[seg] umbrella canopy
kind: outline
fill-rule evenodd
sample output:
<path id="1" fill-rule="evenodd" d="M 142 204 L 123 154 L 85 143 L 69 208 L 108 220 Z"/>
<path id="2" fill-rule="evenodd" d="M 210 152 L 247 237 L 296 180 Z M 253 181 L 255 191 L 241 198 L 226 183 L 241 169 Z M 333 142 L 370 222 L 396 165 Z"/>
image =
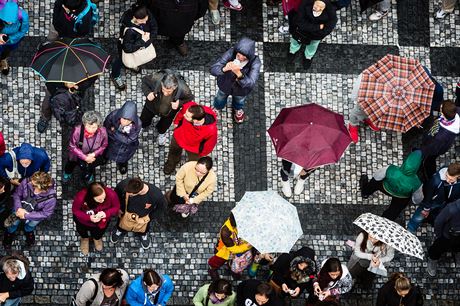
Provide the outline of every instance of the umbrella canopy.
<path id="1" fill-rule="evenodd" d="M 417 60 L 389 54 L 362 72 L 362 79 L 358 93 L 358 102 L 360 106 L 374 124 L 381 129 L 388 129 L 396 131 L 406 132 L 414 126 L 420 126 L 424 120 L 429 116 L 435 85 L 426 72 L 423 67 Z"/>
<path id="2" fill-rule="evenodd" d="M 422 259 L 423 259 L 424 255 L 423 249 L 420 240 L 414 235 L 398 224 L 385 218 L 369 213 L 364 213 L 357 218 L 353 223 L 358 226 L 377 239 L 394 248 L 402 253 Z"/>
<path id="3" fill-rule="evenodd" d="M 85 38 L 77 38 L 75 39 L 63 39 L 41 45 L 34 57 L 31 64 L 31 68 L 35 70 L 38 74 L 48 82 L 62 82 L 77 83 L 94 76 L 102 74 L 111 56 L 98 45 L 94 43 L 89 39 Z"/>
<path id="4" fill-rule="evenodd" d="M 303 234 L 296 207 L 291 204 L 274 191 L 258 191 L 254 192 L 246 192 L 243 197 L 236 206 L 232 210 L 237 226 L 238 232 L 238 236 L 244 239 L 262 253 L 276 252 L 283 253 L 289 252 L 300 236 Z"/>
<path id="5" fill-rule="evenodd" d="M 287 108 L 283 108 L 271 126 L 268 130 L 276 151 L 277 156 L 297 164 L 306 169 L 310 169 L 339 161 L 344 152 L 352 140 L 345 125 L 343 116 L 314 103 Z"/>

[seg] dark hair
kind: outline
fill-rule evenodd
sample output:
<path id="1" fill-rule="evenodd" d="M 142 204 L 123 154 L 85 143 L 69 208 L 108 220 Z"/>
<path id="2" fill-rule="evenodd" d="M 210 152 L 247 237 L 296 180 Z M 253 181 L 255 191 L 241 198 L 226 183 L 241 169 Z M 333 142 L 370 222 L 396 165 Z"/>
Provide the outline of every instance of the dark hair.
<path id="1" fill-rule="evenodd" d="M 205 166 L 208 171 L 212 169 L 213 165 L 213 163 L 212 158 L 208 156 L 205 156 L 198 159 L 197 164 L 201 164 L 205 165 Z"/>
<path id="2" fill-rule="evenodd" d="M 451 100 L 447 100 L 443 101 L 441 106 L 442 108 L 442 113 L 448 121 L 454 119 L 456 114 L 457 114 L 456 107 L 455 103 Z"/>
<path id="3" fill-rule="evenodd" d="M 90 209 L 93 209 L 97 207 L 100 203 L 96 202 L 93 198 L 99 196 L 104 192 L 104 187 L 105 187 L 102 183 L 98 182 L 92 182 L 87 188 L 87 192 L 84 199 L 85 202 Z"/>
<path id="4" fill-rule="evenodd" d="M 133 16 L 134 18 L 138 19 L 142 19 L 148 16 L 148 11 L 146 7 L 142 5 L 136 5 L 132 8 Z"/>
<path id="5" fill-rule="evenodd" d="M 160 286 L 162 281 L 161 282 L 161 278 L 157 272 L 152 269 L 147 269 L 145 270 L 144 271 L 143 277 L 143 281 L 147 286 L 151 286 L 154 284 Z"/>
<path id="6" fill-rule="evenodd" d="M 328 258 L 321 269 L 319 273 L 319 285 L 322 290 L 327 287 L 330 282 L 332 281 L 339 280 L 342 276 L 343 272 L 341 263 L 339 259 L 337 258 Z M 337 279 L 332 279 L 329 274 L 329 272 L 337 272 L 339 271 L 340 273 Z"/>
<path id="7" fill-rule="evenodd" d="M 86 1 L 80 0 L 64 0 L 63 3 L 64 6 L 70 10 L 79 10 L 83 8 L 83 7 L 86 3 Z"/>
<path id="8" fill-rule="evenodd" d="M 261 282 L 256 288 L 256 294 L 262 295 L 266 297 L 269 297 L 272 293 L 273 289 L 272 288 L 269 284 L 265 282 Z"/>
<path id="9" fill-rule="evenodd" d="M 138 193 L 142 190 L 144 186 L 144 182 L 139 178 L 131 178 L 125 188 L 125 191 L 129 193 L 137 194 Z"/>
<path id="10" fill-rule="evenodd" d="M 227 280 L 223 279 L 217 279 L 211 283 L 208 289 L 208 296 L 212 293 L 224 294 L 227 296 L 231 296 L 232 294 L 232 287 L 231 283 Z"/>
<path id="11" fill-rule="evenodd" d="M 447 170 L 448 174 L 452 176 L 456 176 L 460 175 L 460 163 L 459 163 L 456 162 L 449 165 Z"/>
<path id="12" fill-rule="evenodd" d="M 369 235 L 366 231 L 364 231 L 364 230 L 359 233 L 363 235 L 363 239 L 360 245 L 360 248 L 361 252 L 365 252 Z M 374 244 L 374 246 L 381 247 L 385 244 L 379 240 L 378 242 Z"/>
<path id="13" fill-rule="evenodd" d="M 105 268 L 101 273 L 99 277 L 99 281 L 101 281 L 104 285 L 109 286 L 116 287 L 120 287 L 123 285 L 122 274 L 118 269 L 110 268 Z"/>
<path id="14" fill-rule="evenodd" d="M 205 114 L 204 108 L 200 105 L 192 105 L 187 109 L 192 115 L 192 119 L 197 120 L 202 120 L 205 116 L 206 112 Z"/>
<path id="15" fill-rule="evenodd" d="M 314 305 L 315 306 L 338 306 L 340 305 L 338 301 L 332 296 L 328 296 L 325 300 L 316 302 Z"/>

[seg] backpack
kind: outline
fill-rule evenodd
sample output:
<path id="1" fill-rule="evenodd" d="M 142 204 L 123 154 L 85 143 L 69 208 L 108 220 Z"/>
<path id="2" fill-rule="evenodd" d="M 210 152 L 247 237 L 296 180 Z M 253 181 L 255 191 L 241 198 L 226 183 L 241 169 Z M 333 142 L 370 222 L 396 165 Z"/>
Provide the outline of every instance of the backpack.
<path id="1" fill-rule="evenodd" d="M 91 26 L 93 27 L 98 23 L 100 18 L 99 13 L 99 11 L 97 5 L 93 3 L 89 0 L 86 0 L 87 4 L 85 8 L 82 12 L 78 15 L 74 24 L 73 31 L 77 33 L 77 26 L 82 23 L 82 19 L 89 13 L 90 9 L 92 14 L 91 22 Z"/>
<path id="2" fill-rule="evenodd" d="M 96 297 L 96 296 L 98 292 L 98 283 L 94 278 L 90 278 L 89 281 L 92 281 L 95 287 L 95 289 L 92 296 L 90 300 L 86 302 L 86 306 L 90 306 L 93 302 Z M 68 306 L 78 306 L 77 302 L 76 301 L 76 297 L 78 293 L 71 298 L 70 305 Z"/>
<path id="3" fill-rule="evenodd" d="M 0 10 L 2 9 L 4 5 L 8 2 L 13 2 L 19 5 L 17 0 L 0 0 Z M 18 18 L 20 22 L 21 20 L 21 23 L 23 18 L 22 14 L 22 10 L 19 6 L 18 13 Z"/>
<path id="4" fill-rule="evenodd" d="M 80 95 L 75 93 L 71 94 L 68 89 L 60 88 L 56 91 L 55 95 L 50 98 L 50 105 L 53 114 L 62 126 L 64 124 L 72 127 L 80 124 L 83 114 L 81 110 L 81 103 L 82 99 Z"/>

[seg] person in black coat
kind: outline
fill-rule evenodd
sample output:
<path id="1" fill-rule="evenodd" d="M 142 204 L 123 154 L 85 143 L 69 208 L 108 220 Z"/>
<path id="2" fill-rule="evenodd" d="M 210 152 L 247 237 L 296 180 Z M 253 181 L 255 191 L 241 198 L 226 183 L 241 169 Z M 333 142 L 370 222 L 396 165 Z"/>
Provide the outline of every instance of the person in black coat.
<path id="1" fill-rule="evenodd" d="M 278 298 L 270 285 L 266 283 L 259 280 L 252 279 L 243 281 L 238 285 L 237 290 L 236 305 L 239 306 L 281 306 L 283 305 L 282 301 Z"/>
<path id="2" fill-rule="evenodd" d="M 53 17 L 52 24 L 49 30 L 48 39 L 49 41 L 53 41 L 61 37 L 75 38 L 89 36 L 94 24 L 92 23 L 93 15 L 93 11 L 91 8 L 92 3 L 88 0 L 56 0 L 53 11 Z M 85 12 L 87 13 L 82 16 L 79 15 Z"/>
<path id="3" fill-rule="evenodd" d="M 28 270 L 28 264 L 15 256 L 7 256 L 1 259 L 2 271 L 0 274 L 0 304 L 7 302 L 7 305 L 11 305 L 18 306 L 22 297 L 32 294 L 34 287 L 34 280 Z"/>
<path id="4" fill-rule="evenodd" d="M 319 44 L 321 40 L 332 32 L 336 25 L 337 21 L 335 6 L 331 4 L 329 0 L 303 0 L 297 11 L 293 10 L 289 13 L 289 32 L 292 36 L 290 40 L 290 48 L 288 54 L 288 61 L 293 62 L 295 58 L 295 54 L 301 49 L 302 45 L 306 45 L 304 55 L 305 55 L 303 63 L 305 69 L 308 69 L 311 65 L 311 61 L 317 50 Z"/>
<path id="5" fill-rule="evenodd" d="M 12 188 L 11 184 L 9 180 L 5 178 L 0 176 L 0 228 L 4 229 L 4 220 L 11 214 L 12 202 L 11 192 Z"/>
<path id="6" fill-rule="evenodd" d="M 418 293 L 416 287 L 411 285 L 410 280 L 401 273 L 394 273 L 390 278 L 388 282 L 383 285 L 379 290 L 378 293 L 376 306 L 398 306 L 402 305 L 407 306 L 416 306 L 417 297 Z"/>

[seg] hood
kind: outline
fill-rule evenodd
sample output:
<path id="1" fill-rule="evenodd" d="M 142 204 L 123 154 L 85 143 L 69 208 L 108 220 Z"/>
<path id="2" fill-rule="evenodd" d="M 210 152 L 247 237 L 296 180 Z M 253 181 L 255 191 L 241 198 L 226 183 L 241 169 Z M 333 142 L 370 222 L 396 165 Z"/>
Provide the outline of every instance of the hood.
<path id="1" fill-rule="evenodd" d="M 123 118 L 128 119 L 134 122 L 135 123 L 137 119 L 137 108 L 136 104 L 132 101 L 126 101 L 123 106 L 119 109 L 117 113 L 117 117 L 118 119 Z"/>
<path id="2" fill-rule="evenodd" d="M 401 171 L 404 175 L 409 176 L 416 174 L 421 164 L 422 160 L 422 152 L 419 150 L 412 152 L 405 160 L 400 168 Z"/>
<path id="3" fill-rule="evenodd" d="M 236 53 L 240 53 L 246 56 L 249 60 L 250 61 L 254 59 L 255 57 L 255 41 L 252 40 L 248 38 L 244 37 L 245 38 L 240 39 L 236 45 L 235 45 L 234 49 Z"/>
<path id="4" fill-rule="evenodd" d="M 24 263 L 20 260 L 16 260 L 17 264 L 18 262 L 19 268 L 19 272 L 18 279 L 20 279 L 20 280 L 24 279 L 27 273 L 27 271 L 26 271 Z"/>
<path id="5" fill-rule="evenodd" d="M 23 143 L 20 147 L 17 154 L 16 153 L 17 160 L 24 159 L 28 159 L 33 161 L 33 146 L 27 143 Z"/>
<path id="6" fill-rule="evenodd" d="M 17 3 L 10 1 L 8 1 L 3 7 L 0 11 L 0 19 L 8 23 L 15 23 L 18 21 L 19 7 Z"/>

